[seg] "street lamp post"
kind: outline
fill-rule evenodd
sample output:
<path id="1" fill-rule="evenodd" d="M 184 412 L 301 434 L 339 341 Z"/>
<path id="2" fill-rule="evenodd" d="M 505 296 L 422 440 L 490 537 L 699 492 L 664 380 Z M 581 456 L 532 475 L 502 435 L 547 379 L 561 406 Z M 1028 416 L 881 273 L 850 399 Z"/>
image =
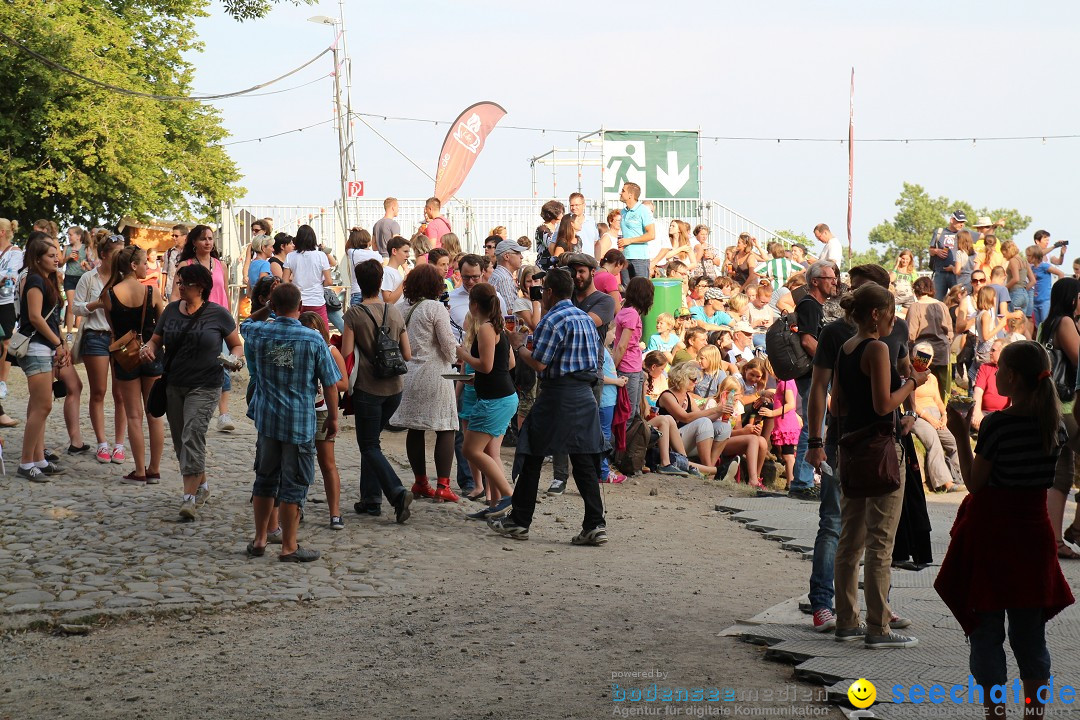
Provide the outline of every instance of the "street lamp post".
<path id="1" fill-rule="evenodd" d="M 334 43 L 331 48 L 334 66 L 334 105 L 337 122 L 339 157 L 339 188 L 341 207 L 339 218 L 341 233 L 345 232 L 348 226 L 347 195 L 346 187 L 351 173 L 355 178 L 355 163 L 353 159 L 353 144 L 351 128 L 351 73 L 349 69 L 350 64 L 345 43 L 343 3 L 339 0 L 339 19 L 326 16 L 316 16 L 309 18 L 309 22 L 331 26 L 336 32 Z M 341 78 L 342 71 L 346 72 L 346 91 L 345 106 L 343 108 Z M 333 245 L 336 254 L 337 248 L 338 234 L 334 234 Z"/>

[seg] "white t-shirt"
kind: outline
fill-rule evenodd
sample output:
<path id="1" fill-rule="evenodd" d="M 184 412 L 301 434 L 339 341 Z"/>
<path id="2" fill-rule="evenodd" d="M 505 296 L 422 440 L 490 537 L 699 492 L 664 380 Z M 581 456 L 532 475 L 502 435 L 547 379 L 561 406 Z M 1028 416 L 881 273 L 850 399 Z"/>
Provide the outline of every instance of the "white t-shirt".
<path id="1" fill-rule="evenodd" d="M 464 327 L 465 319 L 469 311 L 469 292 L 463 287 L 459 287 L 449 293 L 448 308 L 451 320 L 451 325 L 455 335 L 460 343 L 464 341 Z M 505 314 L 501 297 L 497 293 L 496 297 L 499 299 L 500 311 Z"/>
<path id="2" fill-rule="evenodd" d="M 391 292 L 396 291 L 403 282 L 403 276 L 399 270 L 388 265 L 384 267 L 384 274 L 381 289 L 382 291 Z"/>
<path id="3" fill-rule="evenodd" d="M 291 281 L 300 288 L 302 296 L 302 305 L 316 307 L 325 305 L 325 297 L 323 287 L 323 271 L 330 269 L 329 261 L 325 253 L 318 250 L 313 251 L 293 251 L 286 256 L 284 267 L 292 271 L 293 276 Z"/>
<path id="4" fill-rule="evenodd" d="M 351 294 L 357 294 L 361 292 L 355 276 L 355 266 L 363 262 L 374 259 L 382 263 L 383 258 L 377 251 L 369 249 L 348 249 L 345 251 L 347 260 L 346 267 L 351 286 Z"/>
<path id="5" fill-rule="evenodd" d="M 818 260 L 829 260 L 836 264 L 839 269 L 843 259 L 843 253 L 841 244 L 839 238 L 832 237 L 825 245 Z"/>
<path id="6" fill-rule="evenodd" d="M 24 251 L 13 245 L 0 255 L 0 305 L 9 305 L 15 303 L 15 287 L 19 274 L 23 267 L 24 259 Z"/>

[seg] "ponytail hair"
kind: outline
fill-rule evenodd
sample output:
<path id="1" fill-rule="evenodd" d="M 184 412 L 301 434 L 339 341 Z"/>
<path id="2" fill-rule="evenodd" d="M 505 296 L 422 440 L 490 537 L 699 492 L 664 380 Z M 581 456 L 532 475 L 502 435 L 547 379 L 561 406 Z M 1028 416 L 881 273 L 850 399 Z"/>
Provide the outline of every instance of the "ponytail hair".
<path id="1" fill-rule="evenodd" d="M 137 245 L 131 245 L 122 249 L 112 257 L 112 271 L 109 279 L 102 291 L 102 296 L 134 272 L 131 266 L 142 261 L 145 251 Z"/>
<path id="2" fill-rule="evenodd" d="M 480 309 L 480 316 L 474 318 L 474 322 L 478 323 L 486 321 L 491 323 L 496 333 L 500 334 L 503 329 L 503 318 L 498 296 L 493 286 L 487 283 L 479 283 L 472 288 L 469 294 L 470 304 L 474 304 Z"/>
<path id="3" fill-rule="evenodd" d="M 1035 411 L 1045 452 L 1052 453 L 1059 445 L 1058 433 L 1062 416 L 1060 403 L 1052 376 L 1050 357 L 1044 346 L 1034 341 L 1026 340 L 1011 343 L 1001 350 L 998 362 L 999 366 L 1008 368 L 1018 379 L 1026 392 L 1030 394 L 1031 406 Z"/>
<path id="4" fill-rule="evenodd" d="M 19 226 L 17 220 L 11 219 L 0 218 L 0 233 L 9 233 L 9 241 L 13 242 Z"/>

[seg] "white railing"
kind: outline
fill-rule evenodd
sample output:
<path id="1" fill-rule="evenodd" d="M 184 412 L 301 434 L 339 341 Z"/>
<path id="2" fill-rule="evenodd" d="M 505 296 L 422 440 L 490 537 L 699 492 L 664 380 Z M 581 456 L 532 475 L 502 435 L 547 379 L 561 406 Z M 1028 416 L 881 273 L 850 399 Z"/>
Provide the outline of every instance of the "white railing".
<path id="1" fill-rule="evenodd" d="M 226 204 L 221 207 L 222 253 L 236 259 L 251 238 L 250 223 L 254 219 L 271 218 L 273 231 L 294 234 L 301 224 L 311 225 L 320 241 L 340 255 L 350 227 L 357 226 L 369 229 L 385 214 L 382 199 L 361 199 L 348 200 L 343 227 L 338 204 L 272 205 Z M 443 213 L 466 251 L 478 253 L 490 231 L 499 225 L 507 227 L 511 239 L 525 236 L 531 239 L 541 221 L 540 210 L 547 199 L 542 198 L 484 198 L 453 200 L 443 207 Z M 684 220 L 693 226 L 704 224 L 710 228 L 710 243 L 721 250 L 734 244 L 740 233 L 749 232 L 763 244 L 778 238 L 772 231 L 729 208 L 713 201 L 691 199 L 653 200 L 654 213 L 659 223 L 656 229 L 658 238 L 666 238 L 668 222 L 672 219 Z M 403 235 L 408 237 L 415 233 L 423 220 L 424 199 L 399 199 L 398 221 Z M 604 222 L 609 210 L 622 207 L 617 201 L 590 201 L 586 211 L 598 222 Z"/>

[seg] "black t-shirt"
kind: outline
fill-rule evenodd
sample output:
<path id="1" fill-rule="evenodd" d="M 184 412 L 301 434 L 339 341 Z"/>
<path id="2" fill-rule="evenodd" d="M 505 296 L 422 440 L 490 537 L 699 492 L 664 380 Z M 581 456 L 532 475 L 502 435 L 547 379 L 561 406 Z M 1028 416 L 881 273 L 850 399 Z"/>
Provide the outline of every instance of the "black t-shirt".
<path id="1" fill-rule="evenodd" d="M 843 319 L 828 323 L 818 335 L 818 346 L 813 362 L 814 366 L 834 370 L 836 359 L 841 347 L 856 334 L 856 326 Z M 908 327 L 905 320 L 896 318 L 891 334 L 882 340 L 888 347 L 891 365 L 895 368 L 899 359 L 908 357 Z M 829 445 L 835 445 L 838 439 L 836 435 L 837 431 L 833 416 L 829 412 L 825 442 Z"/>
<path id="2" fill-rule="evenodd" d="M 206 302 L 195 315 L 195 320 L 179 311 L 180 300 L 167 305 L 159 319 L 154 333 L 162 336 L 167 359 L 171 353 L 175 353 L 168 370 L 168 384 L 182 387 L 221 387 L 223 368 L 217 357 L 221 354 L 223 340 L 236 329 L 236 323 L 226 309 L 212 302 Z M 185 331 L 190 322 L 190 330 Z"/>
<path id="3" fill-rule="evenodd" d="M 797 328 L 799 335 L 808 335 L 817 338 L 824 324 L 823 306 L 812 296 L 808 294 L 797 304 L 795 311 Z M 812 369 L 799 378 L 807 378 L 812 374 Z"/>
<path id="4" fill-rule="evenodd" d="M 499 399 L 516 393 L 516 389 L 509 372 L 509 359 L 510 347 L 508 338 L 505 333 L 500 333 L 498 342 L 494 350 L 494 359 L 491 371 L 487 373 L 475 372 L 474 387 L 478 399 Z M 478 340 L 474 340 L 471 351 L 474 356 L 479 356 L 479 349 Z"/>
<path id="5" fill-rule="evenodd" d="M 40 311 L 45 319 L 47 324 L 54 334 L 59 338 L 60 312 L 61 302 L 51 302 L 46 291 L 45 281 L 39 274 L 31 273 L 26 276 L 20 298 L 20 331 L 25 335 L 30 335 L 30 342 L 46 346 L 52 350 L 56 347 L 39 334 L 29 321 L 29 313 L 27 299 L 30 289 L 34 288 L 41 292 L 42 298 Z M 55 290 L 55 294 L 59 297 L 59 290 Z M 50 313 L 47 317 L 44 313 Z"/>
<path id="6" fill-rule="evenodd" d="M 597 329 L 601 345 L 605 341 L 610 325 L 615 315 L 615 299 L 606 293 L 596 290 L 582 300 L 578 300 L 576 293 L 571 298 L 572 304 L 586 313 L 595 313 L 600 319 L 602 323 Z"/>

